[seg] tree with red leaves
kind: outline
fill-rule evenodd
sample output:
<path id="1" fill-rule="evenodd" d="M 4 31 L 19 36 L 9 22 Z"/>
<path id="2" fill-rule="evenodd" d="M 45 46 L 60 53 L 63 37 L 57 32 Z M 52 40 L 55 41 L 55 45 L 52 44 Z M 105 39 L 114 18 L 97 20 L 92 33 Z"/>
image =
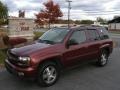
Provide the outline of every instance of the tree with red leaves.
<path id="1" fill-rule="evenodd" d="M 56 22 L 59 18 L 60 17 L 64 16 L 63 15 L 62 10 L 61 12 L 59 4 L 54 3 L 53 0 L 48 0 L 45 4 L 44 2 L 45 9 L 40 11 L 37 15 L 36 13 L 36 18 L 35 22 L 39 25 L 45 25 L 43 24 L 48 23 L 49 24 L 49 28 L 50 28 L 50 24 Z"/>

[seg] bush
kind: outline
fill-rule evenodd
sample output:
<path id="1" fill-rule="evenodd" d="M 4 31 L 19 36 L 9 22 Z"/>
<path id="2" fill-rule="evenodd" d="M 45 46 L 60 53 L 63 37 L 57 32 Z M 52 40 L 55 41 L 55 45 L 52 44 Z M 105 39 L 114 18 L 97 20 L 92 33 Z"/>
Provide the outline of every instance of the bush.
<path id="1" fill-rule="evenodd" d="M 0 49 L 4 48 L 8 48 L 9 42 L 9 38 L 7 34 L 8 33 L 2 32 L 0 32 Z"/>
<path id="2" fill-rule="evenodd" d="M 9 41 L 10 46 L 14 46 L 28 42 L 27 41 L 27 39 L 26 38 L 18 37 L 12 37 L 14 38 L 10 38 Z"/>
<path id="3" fill-rule="evenodd" d="M 9 46 L 9 39 L 8 35 L 3 35 L 3 41 L 6 46 Z"/>

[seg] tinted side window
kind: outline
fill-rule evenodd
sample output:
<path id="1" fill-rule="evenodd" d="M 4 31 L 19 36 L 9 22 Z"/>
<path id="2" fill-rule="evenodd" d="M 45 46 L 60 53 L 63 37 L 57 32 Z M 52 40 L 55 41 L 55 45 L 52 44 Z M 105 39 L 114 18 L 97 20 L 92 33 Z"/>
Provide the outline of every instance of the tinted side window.
<path id="1" fill-rule="evenodd" d="M 74 40 L 76 42 L 80 44 L 81 43 L 86 41 L 86 36 L 84 31 L 75 31 L 70 38 L 70 40 Z"/>
<path id="2" fill-rule="evenodd" d="M 100 37 L 96 30 L 87 30 L 88 35 L 90 40 L 99 40 L 100 38 Z"/>
<path id="3" fill-rule="evenodd" d="M 101 39 L 109 39 L 109 35 L 108 31 L 104 28 L 100 29 L 99 31 Z"/>

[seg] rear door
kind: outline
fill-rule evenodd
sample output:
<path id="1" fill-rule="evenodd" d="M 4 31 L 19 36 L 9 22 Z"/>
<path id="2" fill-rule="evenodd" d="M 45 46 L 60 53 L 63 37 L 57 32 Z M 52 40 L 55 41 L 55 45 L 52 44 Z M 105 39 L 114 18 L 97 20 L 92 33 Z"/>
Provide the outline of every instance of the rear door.
<path id="1" fill-rule="evenodd" d="M 88 60 L 92 60 L 98 58 L 99 56 L 99 47 L 101 43 L 100 42 L 100 37 L 97 31 L 98 30 L 91 29 L 90 30 L 86 30 L 87 35 L 88 47 L 88 53 L 87 58 Z"/>

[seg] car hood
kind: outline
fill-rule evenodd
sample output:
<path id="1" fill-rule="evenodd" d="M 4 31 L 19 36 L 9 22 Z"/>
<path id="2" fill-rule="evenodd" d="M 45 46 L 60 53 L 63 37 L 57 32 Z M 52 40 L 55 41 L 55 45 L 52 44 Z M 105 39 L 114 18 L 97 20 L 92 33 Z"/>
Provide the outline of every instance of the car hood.
<path id="1" fill-rule="evenodd" d="M 11 52 L 17 55 L 23 56 L 27 56 L 36 51 L 40 50 L 44 48 L 46 48 L 52 46 L 50 44 L 38 43 L 33 43 L 35 44 L 28 45 L 23 47 L 17 48 L 12 49 Z"/>

